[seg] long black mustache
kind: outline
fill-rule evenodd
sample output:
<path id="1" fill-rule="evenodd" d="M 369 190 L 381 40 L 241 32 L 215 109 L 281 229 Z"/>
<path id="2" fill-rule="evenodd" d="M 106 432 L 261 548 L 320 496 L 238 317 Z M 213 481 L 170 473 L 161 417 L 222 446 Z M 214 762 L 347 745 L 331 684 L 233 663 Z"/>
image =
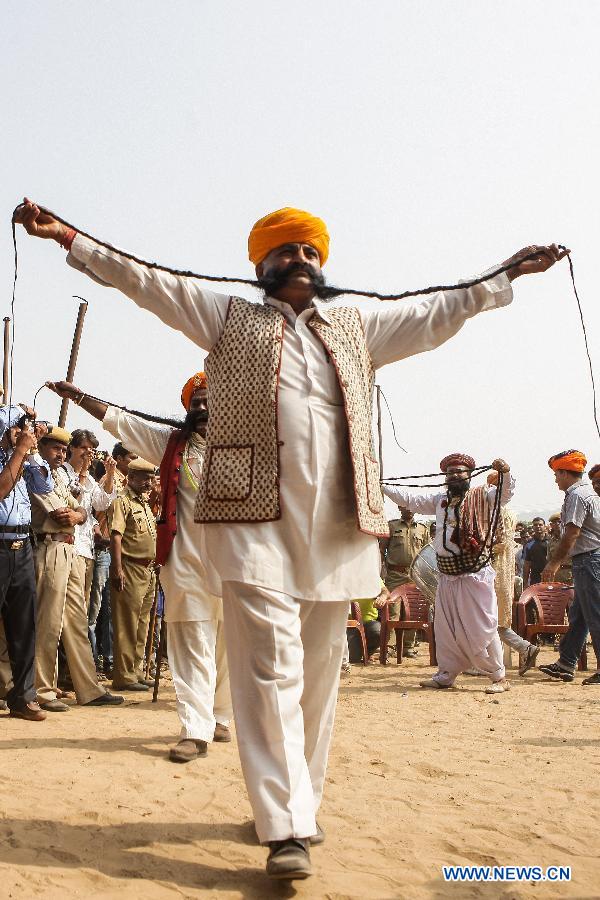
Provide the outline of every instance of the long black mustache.
<path id="1" fill-rule="evenodd" d="M 318 298 L 325 301 L 329 301 L 335 298 L 340 293 L 336 289 L 328 285 L 322 272 L 316 272 L 308 265 L 301 263 L 291 263 L 283 269 L 273 271 L 257 280 L 265 295 L 273 295 L 279 290 L 287 285 L 290 276 L 298 272 L 304 272 L 309 278 L 315 293 Z"/>
<path id="2" fill-rule="evenodd" d="M 466 494 L 470 486 L 470 480 L 458 479 L 454 480 L 449 480 L 447 483 L 447 487 L 448 493 L 452 496 L 460 496 Z"/>

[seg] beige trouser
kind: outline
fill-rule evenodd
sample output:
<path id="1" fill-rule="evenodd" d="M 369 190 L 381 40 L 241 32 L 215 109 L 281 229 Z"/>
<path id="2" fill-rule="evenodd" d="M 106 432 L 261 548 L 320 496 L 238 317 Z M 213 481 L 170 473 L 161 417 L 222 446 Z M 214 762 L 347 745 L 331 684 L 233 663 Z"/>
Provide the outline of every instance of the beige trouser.
<path id="1" fill-rule="evenodd" d="M 0 616 L 0 699 L 5 699 L 12 686 L 12 673 L 6 640 L 4 625 Z"/>
<path id="2" fill-rule="evenodd" d="M 35 560 L 37 595 L 36 626 L 36 686 L 38 701 L 44 703 L 56 699 L 57 659 L 58 647 L 61 637 L 78 703 L 84 704 L 104 694 L 105 690 L 98 683 L 91 648 L 88 638 L 87 614 L 84 600 L 85 560 L 75 554 L 73 546 L 65 543 L 46 539 L 35 548 Z"/>
<path id="3" fill-rule="evenodd" d="M 113 629 L 113 688 L 119 688 L 143 680 L 142 667 L 148 631 L 150 614 L 154 598 L 155 586 L 155 575 L 153 567 L 143 566 L 132 562 L 123 556 L 124 590 L 120 592 L 111 587 L 111 606 Z"/>
<path id="4" fill-rule="evenodd" d="M 80 559 L 84 565 L 84 595 L 86 611 L 89 613 L 90 599 L 93 577 L 95 561 L 95 558 L 80 557 Z"/>

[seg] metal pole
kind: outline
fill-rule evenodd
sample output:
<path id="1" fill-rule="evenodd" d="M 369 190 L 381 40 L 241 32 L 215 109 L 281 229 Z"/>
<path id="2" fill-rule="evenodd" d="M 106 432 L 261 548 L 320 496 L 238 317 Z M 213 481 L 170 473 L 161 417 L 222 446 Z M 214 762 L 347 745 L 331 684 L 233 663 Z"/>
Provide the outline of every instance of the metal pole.
<path id="1" fill-rule="evenodd" d="M 380 469 L 380 478 L 383 478 L 383 460 L 382 437 L 382 426 L 381 403 L 381 389 L 379 385 L 376 385 L 377 407 L 377 416 L 378 438 L 379 465 Z"/>
<path id="2" fill-rule="evenodd" d="M 9 373 L 10 351 L 10 317 L 4 317 L 4 339 L 3 344 L 4 348 L 3 365 L 3 375 L 2 388 L 3 394 L 2 398 L 4 403 L 8 402 L 10 386 L 9 385 Z"/>
<path id="3" fill-rule="evenodd" d="M 75 372 L 85 315 L 87 310 L 88 303 L 85 299 L 75 296 L 82 301 L 79 306 L 77 319 L 66 377 L 66 381 L 72 382 Z M 59 427 L 64 427 L 66 422 L 68 405 L 69 401 L 68 398 L 63 398 L 60 411 L 58 423 Z"/>

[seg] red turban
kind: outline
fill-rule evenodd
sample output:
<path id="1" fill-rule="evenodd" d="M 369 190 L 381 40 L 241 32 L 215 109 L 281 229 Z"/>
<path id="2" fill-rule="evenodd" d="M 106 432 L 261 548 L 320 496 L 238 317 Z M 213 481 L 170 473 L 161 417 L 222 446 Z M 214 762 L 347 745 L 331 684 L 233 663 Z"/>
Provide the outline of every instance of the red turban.
<path id="1" fill-rule="evenodd" d="M 596 464 L 590 469 L 588 473 L 588 477 L 592 480 L 597 477 L 600 476 L 600 464 Z"/>
<path id="2" fill-rule="evenodd" d="M 452 466 L 463 466 L 472 471 L 476 466 L 474 459 L 469 455 L 461 453 L 454 453 L 445 457 L 440 463 L 440 469 L 442 473 L 446 473 L 447 469 Z"/>
<path id="3" fill-rule="evenodd" d="M 326 263 L 329 251 L 329 236 L 325 223 L 319 218 L 299 209 L 286 207 L 270 214 L 257 221 L 251 230 L 248 241 L 249 258 L 254 265 L 258 265 L 274 249 L 284 244 L 291 243 L 307 243 L 314 247 L 319 254 L 321 267 Z"/>
<path id="4" fill-rule="evenodd" d="M 181 401 L 186 411 L 188 411 L 192 397 L 195 391 L 201 389 L 207 389 L 207 379 L 204 372 L 198 372 L 187 381 L 182 390 L 181 397 Z"/>
<path id="5" fill-rule="evenodd" d="M 571 471 L 577 473 L 583 473 L 587 464 L 587 460 L 584 454 L 577 450 L 567 450 L 552 456 L 548 461 L 549 467 L 554 471 L 560 470 Z"/>

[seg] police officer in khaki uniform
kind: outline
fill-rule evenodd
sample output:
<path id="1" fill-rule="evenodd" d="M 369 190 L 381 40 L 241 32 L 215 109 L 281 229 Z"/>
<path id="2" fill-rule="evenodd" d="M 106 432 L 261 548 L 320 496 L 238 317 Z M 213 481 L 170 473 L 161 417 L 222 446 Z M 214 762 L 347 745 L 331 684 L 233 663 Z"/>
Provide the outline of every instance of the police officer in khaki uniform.
<path id="1" fill-rule="evenodd" d="M 390 592 L 402 585 L 410 582 L 409 571 L 411 565 L 418 552 L 430 541 L 429 530 L 427 525 L 414 521 L 414 514 L 409 510 L 399 506 L 400 519 L 389 520 L 390 536 L 382 545 L 386 572 L 385 584 Z M 407 655 L 414 655 L 413 649 L 416 644 L 416 631 L 406 631 L 403 646 Z M 390 619 L 398 619 L 400 604 L 395 602 L 389 605 Z"/>
<path id="2" fill-rule="evenodd" d="M 74 526 L 85 521 L 87 513 L 78 505 L 59 469 L 66 459 L 66 450 L 71 438 L 70 432 L 54 426 L 50 433 L 39 442 L 39 452 L 51 471 L 55 489 L 47 494 L 30 493 L 32 525 L 36 540 L 35 559 L 37 594 L 35 659 L 36 663 L 36 686 L 38 701 L 43 710 L 53 712 L 69 711 L 69 706 L 58 699 L 56 690 L 58 646 L 61 636 L 78 704 L 91 706 L 105 706 L 123 703 L 123 697 L 114 696 L 98 684 L 92 653 L 87 634 L 87 613 L 84 596 L 85 561 L 76 554 L 74 547 Z"/>
<path id="3" fill-rule="evenodd" d="M 130 691 L 147 691 L 149 686 L 144 679 L 142 669 L 150 616 L 155 590 L 156 523 L 148 498 L 154 480 L 155 466 L 138 456 L 128 465 L 127 486 L 123 494 L 115 499 L 109 510 L 111 553 L 111 604 L 113 628 L 113 688 Z"/>
<path id="4" fill-rule="evenodd" d="M 552 558 L 554 552 L 558 546 L 561 540 L 561 520 L 560 513 L 555 513 L 550 516 L 548 520 L 549 525 L 548 546 L 548 559 Z M 561 582 L 568 585 L 573 585 L 572 563 L 570 557 L 562 563 L 554 578 L 555 582 Z"/>

